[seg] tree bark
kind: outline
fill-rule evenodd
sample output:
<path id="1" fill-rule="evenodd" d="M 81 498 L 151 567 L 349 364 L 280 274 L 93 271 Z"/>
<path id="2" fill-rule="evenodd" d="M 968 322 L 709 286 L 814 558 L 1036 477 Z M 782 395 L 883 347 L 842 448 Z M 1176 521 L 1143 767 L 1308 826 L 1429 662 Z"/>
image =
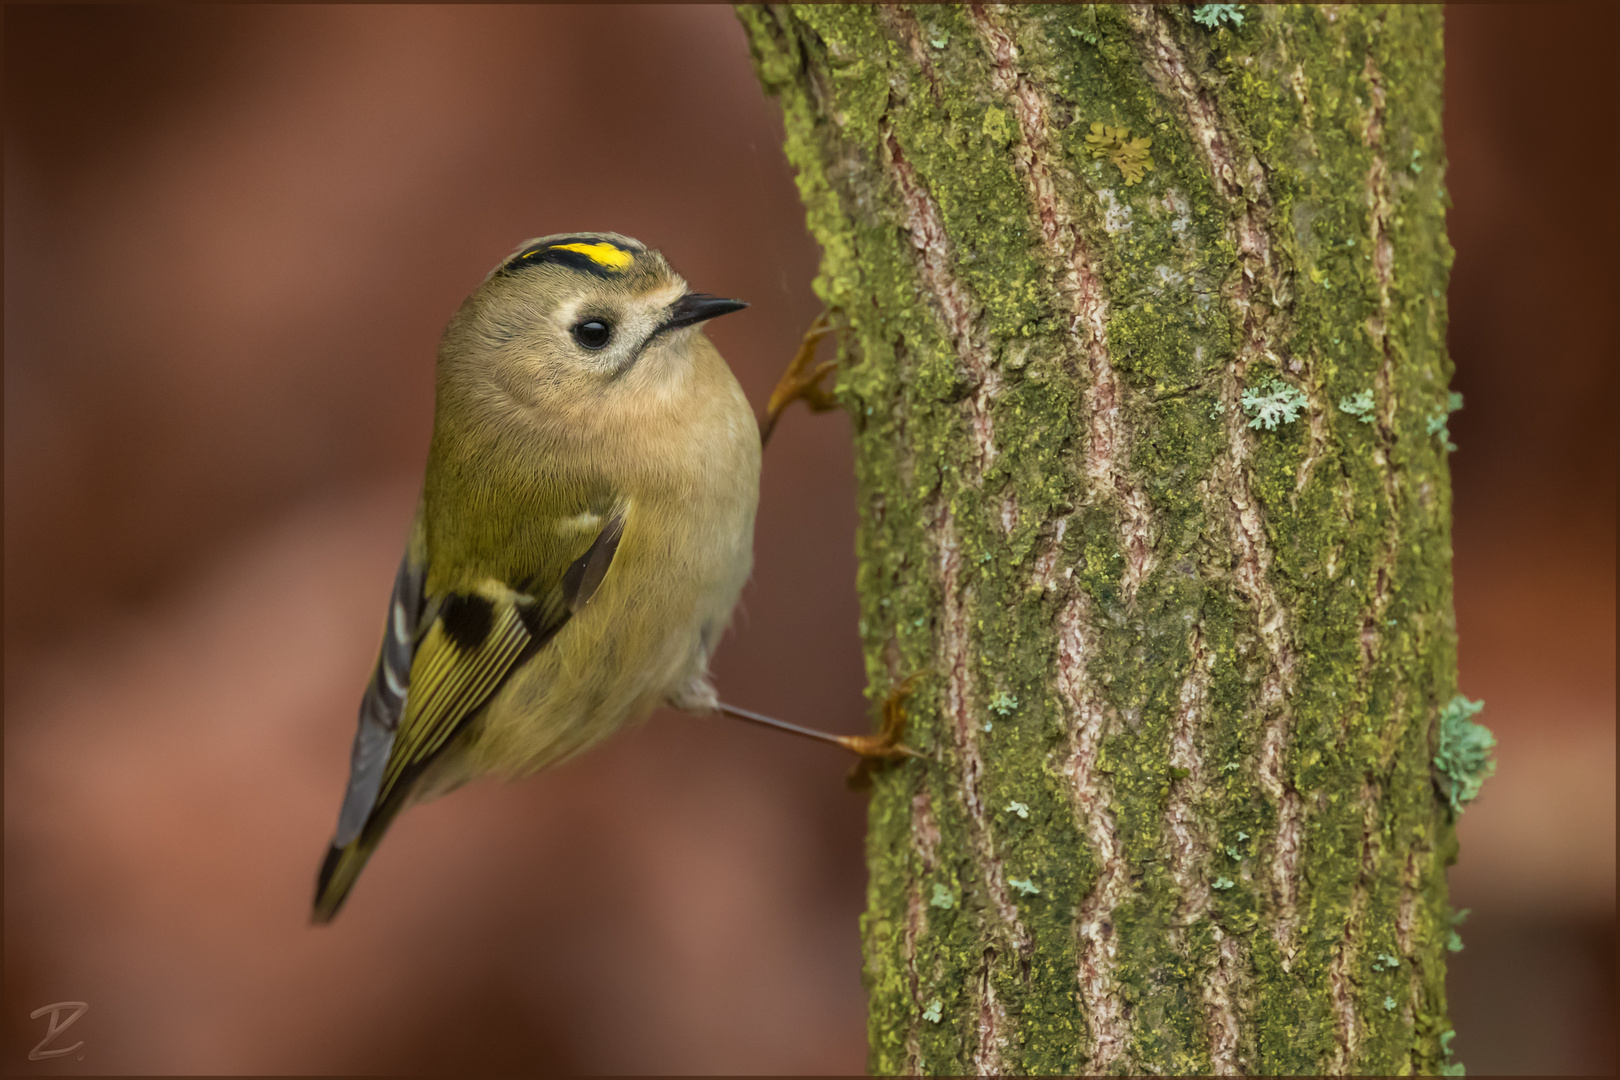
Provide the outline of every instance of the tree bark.
<path id="1" fill-rule="evenodd" d="M 1445 206 L 1440 12 L 1432 7 L 1240 7 L 1241 25 L 1202 26 L 1191 7 L 743 7 L 760 79 L 784 106 L 788 153 L 825 259 L 815 289 L 847 324 L 838 394 L 856 420 L 862 637 L 874 697 L 920 670 L 907 741 L 932 757 L 878 772 L 870 807 L 868 910 L 863 920 L 872 1072 L 1432 1073 L 1446 1069 L 1446 867 L 1456 856 L 1451 814 L 1432 773 L 1440 708 L 1457 689 L 1448 520 Z"/>

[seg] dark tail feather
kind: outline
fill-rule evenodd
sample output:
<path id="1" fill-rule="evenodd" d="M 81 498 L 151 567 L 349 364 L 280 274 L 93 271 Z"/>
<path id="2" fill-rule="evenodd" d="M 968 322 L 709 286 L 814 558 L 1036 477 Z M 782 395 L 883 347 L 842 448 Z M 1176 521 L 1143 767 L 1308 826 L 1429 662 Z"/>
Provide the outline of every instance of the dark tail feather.
<path id="1" fill-rule="evenodd" d="M 330 847 L 319 871 L 312 916 L 313 924 L 327 924 L 335 917 L 392 821 L 405 804 L 405 796 L 412 784 L 401 782 L 371 814 L 359 836 L 347 845 Z M 415 775 L 409 775 L 403 780 L 414 781 Z"/>
<path id="2" fill-rule="evenodd" d="M 361 837 L 344 847 L 331 846 L 320 869 L 312 917 L 314 924 L 328 924 L 339 911 L 376 845 Z"/>

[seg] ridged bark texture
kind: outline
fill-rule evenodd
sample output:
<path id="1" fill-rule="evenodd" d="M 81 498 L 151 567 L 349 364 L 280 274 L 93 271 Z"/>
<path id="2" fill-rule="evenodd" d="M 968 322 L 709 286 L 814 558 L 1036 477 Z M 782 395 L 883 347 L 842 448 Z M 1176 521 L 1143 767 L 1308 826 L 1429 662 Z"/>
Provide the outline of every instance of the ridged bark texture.
<path id="1" fill-rule="evenodd" d="M 763 84 L 784 106 L 788 150 L 824 261 L 816 289 L 848 324 L 838 391 L 857 422 L 861 631 L 873 697 L 920 670 L 908 741 L 935 758 L 878 772 L 870 806 L 870 904 L 863 922 L 873 1072 L 1435 1073 L 1445 1066 L 1446 867 L 1455 855 L 1453 827 L 1432 775 L 1439 707 L 1456 691 L 1447 462 L 1446 244 L 1440 14 L 1434 7 L 1247 7 L 1241 25 L 1200 26 L 1189 7 L 750 7 L 741 9 Z M 1267 429 L 1257 395 L 1278 404 Z"/>

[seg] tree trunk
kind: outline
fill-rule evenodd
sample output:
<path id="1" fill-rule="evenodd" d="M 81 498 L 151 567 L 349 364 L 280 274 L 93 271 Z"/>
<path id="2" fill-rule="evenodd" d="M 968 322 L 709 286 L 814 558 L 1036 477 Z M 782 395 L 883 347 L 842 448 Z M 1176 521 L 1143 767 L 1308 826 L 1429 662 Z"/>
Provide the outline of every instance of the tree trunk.
<path id="1" fill-rule="evenodd" d="M 874 696 L 919 670 L 908 741 L 933 757 L 877 773 L 870 812 L 868 910 L 863 920 L 872 1072 L 1432 1073 L 1446 1068 L 1446 867 L 1456 854 L 1451 813 L 1430 766 L 1456 676 L 1450 569 L 1447 388 L 1441 18 L 1435 7 L 1245 7 L 1228 14 L 1206 7 L 749 7 L 741 10 L 764 86 L 782 100 L 790 156 L 824 260 L 816 291 L 847 323 L 838 393 L 856 420 L 862 637 Z"/>

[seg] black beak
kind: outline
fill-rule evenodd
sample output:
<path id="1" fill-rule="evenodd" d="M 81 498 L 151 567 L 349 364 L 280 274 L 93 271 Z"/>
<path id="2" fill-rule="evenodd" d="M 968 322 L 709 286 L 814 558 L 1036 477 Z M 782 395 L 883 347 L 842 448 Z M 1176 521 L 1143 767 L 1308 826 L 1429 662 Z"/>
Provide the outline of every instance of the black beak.
<path id="1" fill-rule="evenodd" d="M 666 330 L 689 326 L 744 309 L 749 306 L 746 302 L 698 293 L 687 293 L 672 305 L 669 316 L 658 330 Z"/>

